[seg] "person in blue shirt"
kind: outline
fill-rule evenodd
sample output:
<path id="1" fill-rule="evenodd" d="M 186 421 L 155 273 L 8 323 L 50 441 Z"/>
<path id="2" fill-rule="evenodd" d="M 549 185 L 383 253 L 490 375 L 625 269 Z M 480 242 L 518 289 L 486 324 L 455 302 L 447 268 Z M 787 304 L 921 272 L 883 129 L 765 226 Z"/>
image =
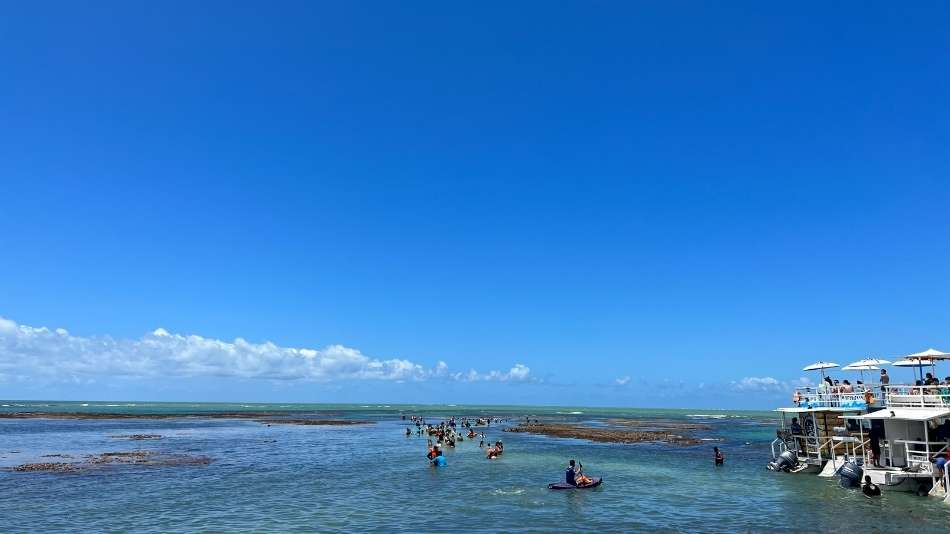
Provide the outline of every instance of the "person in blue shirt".
<path id="1" fill-rule="evenodd" d="M 575 464 L 575 460 L 571 459 L 569 462 L 569 466 L 566 472 L 566 483 L 572 485 L 576 485 L 576 481 L 575 479 L 576 473 Z"/>
<path id="2" fill-rule="evenodd" d="M 436 456 L 432 459 L 431 464 L 436 467 L 445 467 L 447 464 L 445 458 L 441 449 L 436 451 Z"/>
<path id="3" fill-rule="evenodd" d="M 567 484 L 575 486 L 585 486 L 590 484 L 594 481 L 583 474 L 583 464 L 576 468 L 575 460 L 569 460 L 569 465 L 565 476 Z"/>

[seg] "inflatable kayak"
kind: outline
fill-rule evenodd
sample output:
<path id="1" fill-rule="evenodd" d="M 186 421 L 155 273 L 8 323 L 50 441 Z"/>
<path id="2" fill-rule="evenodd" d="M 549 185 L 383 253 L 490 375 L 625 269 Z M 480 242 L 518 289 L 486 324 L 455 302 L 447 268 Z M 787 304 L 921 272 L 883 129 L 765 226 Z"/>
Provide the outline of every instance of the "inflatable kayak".
<path id="1" fill-rule="evenodd" d="M 599 486 L 602 482 L 602 477 L 592 477 L 592 482 L 588 484 L 582 485 L 571 485 L 564 482 L 554 483 L 549 484 L 547 488 L 554 490 L 584 489 L 588 489 L 593 488 Z"/>

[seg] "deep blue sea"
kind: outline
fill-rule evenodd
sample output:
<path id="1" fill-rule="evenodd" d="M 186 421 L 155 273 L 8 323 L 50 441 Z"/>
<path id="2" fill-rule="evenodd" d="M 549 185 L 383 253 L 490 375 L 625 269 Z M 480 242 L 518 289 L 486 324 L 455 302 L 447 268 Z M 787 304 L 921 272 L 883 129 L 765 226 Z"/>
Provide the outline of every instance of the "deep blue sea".
<path id="1" fill-rule="evenodd" d="M 0 401 L 0 412 L 206 413 L 248 411 L 291 411 L 295 416 L 372 420 L 376 424 L 361 426 L 264 425 L 253 420 L 208 418 L 80 420 L 62 419 L 0 419 L 0 532 L 369 532 L 561 532 L 566 530 L 680 532 L 950 532 L 950 507 L 937 500 L 893 492 L 875 500 L 816 476 L 777 474 L 765 470 L 776 419 L 770 412 L 618 409 L 571 407 L 246 404 Z M 486 429 L 489 440 L 505 440 L 504 457 L 489 462 L 475 440 L 446 451 L 448 467 L 436 470 L 427 464 L 425 438 L 406 436 L 401 414 L 423 415 L 431 422 L 450 416 L 490 415 L 515 419 L 529 415 L 597 425 L 611 418 L 662 418 L 710 424 L 703 437 L 722 440 L 690 447 L 655 444 L 616 445 L 502 432 L 499 424 Z M 13 466 L 35 462 L 70 461 L 46 455 L 82 455 L 143 450 L 163 455 L 192 455 L 210 458 L 209 465 L 116 465 L 70 473 L 14 472 Z M 547 483 L 559 480 L 570 457 L 582 461 L 588 474 L 604 476 L 604 484 L 595 490 L 559 492 L 547 490 Z M 717 469 L 712 463 L 712 444 L 725 450 L 726 466 Z M 135 442 L 112 435 L 159 434 L 163 439 Z"/>

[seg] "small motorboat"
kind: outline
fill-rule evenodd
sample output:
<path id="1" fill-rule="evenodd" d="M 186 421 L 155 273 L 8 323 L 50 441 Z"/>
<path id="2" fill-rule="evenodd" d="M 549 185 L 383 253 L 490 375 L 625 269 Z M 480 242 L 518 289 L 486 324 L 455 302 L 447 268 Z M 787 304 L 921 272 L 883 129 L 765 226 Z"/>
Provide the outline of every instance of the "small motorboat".
<path id="1" fill-rule="evenodd" d="M 548 485 L 548 488 L 552 490 L 562 490 L 585 489 L 589 489 L 594 488 L 602 484 L 602 477 L 591 477 L 592 482 L 588 484 L 580 485 L 572 485 L 565 482 L 552 483 Z"/>

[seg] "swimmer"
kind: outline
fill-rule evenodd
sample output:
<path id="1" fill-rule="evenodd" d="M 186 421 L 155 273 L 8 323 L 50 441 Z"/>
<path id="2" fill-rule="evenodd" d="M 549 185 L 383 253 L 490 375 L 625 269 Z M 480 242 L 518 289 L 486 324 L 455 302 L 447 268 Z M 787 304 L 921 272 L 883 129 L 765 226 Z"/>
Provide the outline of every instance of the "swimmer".
<path id="1" fill-rule="evenodd" d="M 870 476 L 865 476 L 864 483 L 862 487 L 862 492 L 865 496 L 870 497 L 879 496 L 881 495 L 881 491 L 879 487 L 871 482 Z"/>

